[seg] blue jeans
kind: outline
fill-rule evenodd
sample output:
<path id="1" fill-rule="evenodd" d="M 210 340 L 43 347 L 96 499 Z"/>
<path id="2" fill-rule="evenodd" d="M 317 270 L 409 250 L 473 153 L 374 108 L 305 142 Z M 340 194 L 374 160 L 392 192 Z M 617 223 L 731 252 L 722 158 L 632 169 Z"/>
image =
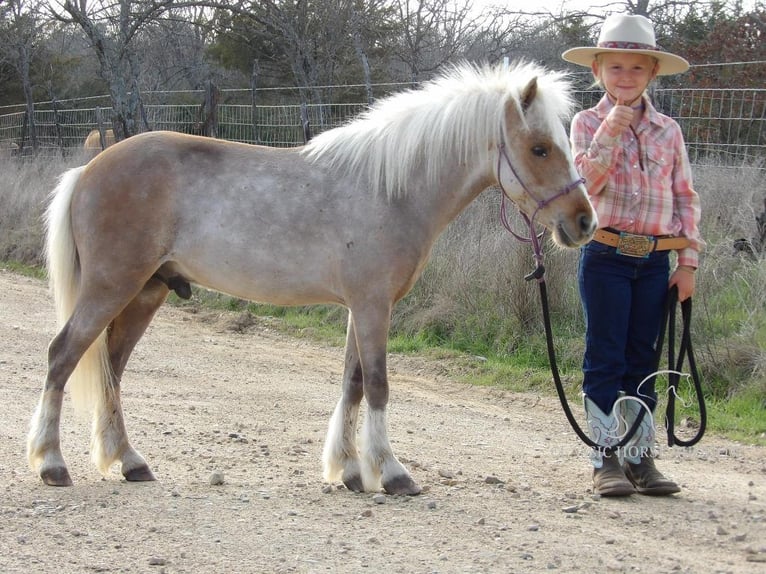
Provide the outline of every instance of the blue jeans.
<path id="1" fill-rule="evenodd" d="M 664 315 L 669 276 L 669 251 L 653 252 L 646 259 L 617 254 L 615 248 L 593 241 L 580 248 L 578 280 L 586 327 L 586 346 L 583 364 L 583 391 L 607 415 L 621 392 L 642 398 L 653 411 L 656 404 L 655 377 L 641 385 L 642 381 L 657 370 L 656 345 Z"/>

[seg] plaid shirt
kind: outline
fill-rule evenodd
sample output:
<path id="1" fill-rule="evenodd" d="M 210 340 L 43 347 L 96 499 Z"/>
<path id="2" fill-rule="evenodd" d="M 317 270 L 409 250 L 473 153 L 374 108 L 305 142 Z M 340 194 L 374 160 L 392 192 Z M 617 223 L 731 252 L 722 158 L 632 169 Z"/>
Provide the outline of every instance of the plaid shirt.
<path id="1" fill-rule="evenodd" d="M 691 246 L 678 252 L 678 265 L 698 266 L 698 254 L 704 247 L 698 228 L 700 217 L 700 200 L 692 185 L 691 170 L 680 126 L 673 120 L 655 109 L 647 97 L 643 98 L 645 109 L 642 119 L 634 133 L 630 128 L 616 136 L 604 121 L 613 105 L 605 95 L 595 107 L 580 112 L 572 119 L 571 142 L 577 168 L 586 181 L 586 187 L 598 216 L 600 227 L 608 227 L 634 234 L 658 236 L 663 235 L 684 236 L 691 240 Z"/>

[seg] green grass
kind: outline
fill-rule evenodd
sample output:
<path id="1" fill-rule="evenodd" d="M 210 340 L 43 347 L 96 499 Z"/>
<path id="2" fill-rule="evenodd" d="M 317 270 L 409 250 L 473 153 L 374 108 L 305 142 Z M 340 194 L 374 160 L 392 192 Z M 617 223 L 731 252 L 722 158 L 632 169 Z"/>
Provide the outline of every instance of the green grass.
<path id="1" fill-rule="evenodd" d="M 21 275 L 41 279 L 46 279 L 46 272 L 43 267 L 27 264 L 16 261 L 0 261 L 0 268 Z"/>
<path id="2" fill-rule="evenodd" d="M 168 299 L 168 303 L 180 306 L 200 306 L 210 309 L 240 313 L 245 313 L 257 318 L 274 319 L 276 328 L 289 335 L 301 338 L 308 338 L 341 347 L 345 342 L 346 310 L 338 306 L 324 305 L 288 307 L 268 304 L 253 303 L 219 293 L 199 288 L 193 286 L 193 298 L 188 301 L 180 299 L 172 292 Z"/>
<path id="3" fill-rule="evenodd" d="M 766 389 L 762 389 L 759 393 L 756 389 L 752 389 L 727 399 L 714 399 L 708 401 L 708 408 L 710 412 L 711 426 L 713 430 L 737 441 L 761 445 L 766 445 L 766 397 Z"/>

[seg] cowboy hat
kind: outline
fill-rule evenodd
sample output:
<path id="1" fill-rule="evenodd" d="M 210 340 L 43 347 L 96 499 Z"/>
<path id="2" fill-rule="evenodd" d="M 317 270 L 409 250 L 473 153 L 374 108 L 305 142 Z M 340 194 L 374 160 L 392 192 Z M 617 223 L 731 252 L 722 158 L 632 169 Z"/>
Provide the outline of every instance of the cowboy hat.
<path id="1" fill-rule="evenodd" d="M 689 63 L 684 58 L 660 50 L 656 43 L 653 25 L 646 17 L 638 15 L 612 15 L 605 19 L 601 29 L 597 45 L 593 47 L 578 47 L 567 50 L 562 54 L 562 58 L 567 61 L 582 66 L 590 67 L 596 55 L 606 53 L 632 53 L 648 55 L 658 60 L 659 64 L 658 75 L 670 75 L 685 72 L 689 67 Z"/>

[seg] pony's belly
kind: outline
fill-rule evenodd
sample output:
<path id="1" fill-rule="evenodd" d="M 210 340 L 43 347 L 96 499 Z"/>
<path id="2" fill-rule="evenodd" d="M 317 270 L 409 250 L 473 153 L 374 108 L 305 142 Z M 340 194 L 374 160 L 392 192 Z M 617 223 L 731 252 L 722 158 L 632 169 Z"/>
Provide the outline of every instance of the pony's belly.
<path id="1" fill-rule="evenodd" d="M 328 303 L 344 304 L 342 298 L 333 286 L 335 282 L 329 277 L 309 269 L 292 269 L 252 266 L 243 263 L 239 266 L 217 265 L 204 266 L 192 265 L 187 266 L 176 265 L 180 274 L 189 281 L 202 287 L 247 300 L 278 305 L 304 305 Z"/>

